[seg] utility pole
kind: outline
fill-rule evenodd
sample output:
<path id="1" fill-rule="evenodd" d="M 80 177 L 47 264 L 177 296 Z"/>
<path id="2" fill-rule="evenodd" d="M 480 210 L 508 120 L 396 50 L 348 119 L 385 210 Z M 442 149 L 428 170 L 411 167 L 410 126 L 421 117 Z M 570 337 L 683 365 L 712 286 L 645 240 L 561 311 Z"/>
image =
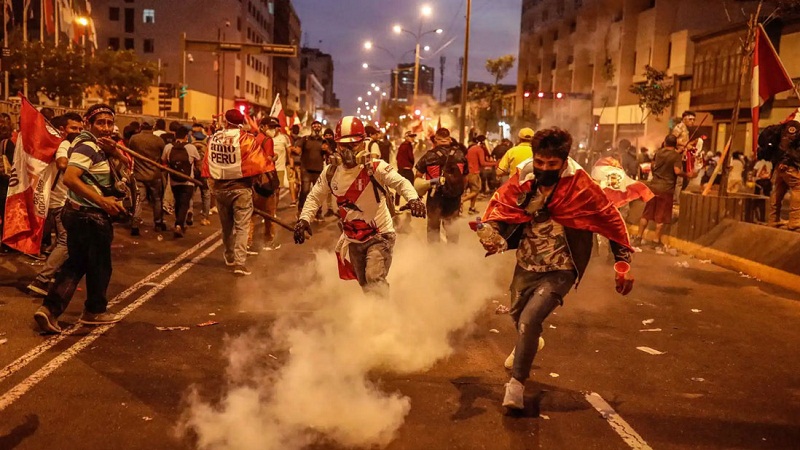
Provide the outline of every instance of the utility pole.
<path id="1" fill-rule="evenodd" d="M 443 54 L 441 57 L 440 55 L 440 91 L 439 100 L 440 104 L 442 102 L 443 92 L 443 84 L 444 74 L 445 68 L 446 58 Z"/>
<path id="2" fill-rule="evenodd" d="M 472 0 L 467 0 L 466 22 L 464 54 L 461 87 L 461 100 L 460 129 L 459 133 L 461 143 L 466 145 L 467 141 L 467 133 L 465 132 L 466 124 L 467 84 L 468 86 L 468 68 L 469 46 L 470 31 L 471 9 Z"/>

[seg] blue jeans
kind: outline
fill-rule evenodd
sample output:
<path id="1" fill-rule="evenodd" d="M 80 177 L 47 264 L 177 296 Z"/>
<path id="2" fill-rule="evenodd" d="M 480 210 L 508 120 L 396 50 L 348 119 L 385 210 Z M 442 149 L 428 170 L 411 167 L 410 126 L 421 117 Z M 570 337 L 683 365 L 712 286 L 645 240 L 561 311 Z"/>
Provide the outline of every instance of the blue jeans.
<path id="1" fill-rule="evenodd" d="M 47 259 L 44 267 L 35 278 L 42 283 L 49 283 L 59 269 L 61 268 L 68 258 L 68 253 L 67 232 L 63 224 L 63 215 L 67 207 L 61 207 L 59 208 L 53 208 L 48 212 L 54 217 L 54 225 L 56 232 L 56 245 Z"/>
<path id="2" fill-rule="evenodd" d="M 512 376 L 520 382 L 524 382 L 529 376 L 532 364 L 538 350 L 538 341 L 543 329 L 543 322 L 556 307 L 563 305 L 563 297 L 567 294 L 574 284 L 577 276 L 575 271 L 566 270 L 547 272 L 536 272 L 528 271 L 517 265 L 514 274 L 510 290 L 511 296 L 511 306 L 510 313 L 518 332 Z"/>
<path id="3" fill-rule="evenodd" d="M 231 190 L 215 190 L 214 194 L 216 198 L 220 221 L 222 226 L 225 257 L 226 261 L 230 261 L 235 265 L 244 265 L 246 260 L 248 236 L 253 209 L 252 189 L 233 189 Z"/>

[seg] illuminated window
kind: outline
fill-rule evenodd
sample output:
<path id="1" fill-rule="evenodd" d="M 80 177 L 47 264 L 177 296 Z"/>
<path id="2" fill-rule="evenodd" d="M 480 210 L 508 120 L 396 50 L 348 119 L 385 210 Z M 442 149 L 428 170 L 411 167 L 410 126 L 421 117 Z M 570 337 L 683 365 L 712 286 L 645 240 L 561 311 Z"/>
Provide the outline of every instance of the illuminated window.
<path id="1" fill-rule="evenodd" d="M 153 9 L 144 9 L 143 12 L 143 22 L 146 23 L 155 23 L 155 10 Z"/>

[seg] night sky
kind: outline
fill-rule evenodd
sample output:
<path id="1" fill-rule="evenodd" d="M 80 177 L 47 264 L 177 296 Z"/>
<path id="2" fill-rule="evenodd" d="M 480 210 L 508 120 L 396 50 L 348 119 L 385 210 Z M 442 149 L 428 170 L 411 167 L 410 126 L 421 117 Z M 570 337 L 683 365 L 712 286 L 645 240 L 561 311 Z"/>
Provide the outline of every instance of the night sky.
<path id="1" fill-rule="evenodd" d="M 431 46 L 430 59 L 421 62 L 432 66 L 436 69 L 435 95 L 438 100 L 440 84 L 439 61 L 441 54 L 446 57 L 444 89 L 458 85 L 460 81 L 458 62 L 463 55 L 466 5 L 466 0 L 395 1 L 385 0 L 294 0 L 293 3 L 301 20 L 304 46 L 315 47 L 333 55 L 335 67 L 335 91 L 340 100 L 345 115 L 354 114 L 358 96 L 365 94 L 371 83 L 378 83 L 388 89 L 390 85 L 389 71 L 396 63 L 387 52 L 374 48 L 370 51 L 364 50 L 363 41 L 370 40 L 392 52 L 398 58 L 408 51 L 402 62 L 414 63 L 414 38 L 407 34 L 397 35 L 391 31 L 395 23 L 415 32 L 419 29 L 420 9 L 422 5 L 430 5 L 434 13 L 423 22 L 423 32 L 438 28 L 445 29 L 441 35 L 431 34 L 424 37 L 420 44 Z M 507 54 L 518 55 L 521 0 L 472 0 L 469 76 L 471 81 L 493 81 L 483 66 L 487 58 L 494 58 Z M 503 81 L 510 84 L 516 84 L 516 66 Z M 362 68 L 363 61 L 372 65 L 368 71 Z"/>

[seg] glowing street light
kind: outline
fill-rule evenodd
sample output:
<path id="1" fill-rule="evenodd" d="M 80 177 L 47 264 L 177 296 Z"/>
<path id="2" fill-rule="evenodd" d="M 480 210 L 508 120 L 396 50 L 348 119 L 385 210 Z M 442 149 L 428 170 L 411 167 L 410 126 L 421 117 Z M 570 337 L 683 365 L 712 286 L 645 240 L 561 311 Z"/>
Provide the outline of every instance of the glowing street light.
<path id="1" fill-rule="evenodd" d="M 365 49 L 369 50 L 373 48 L 373 43 L 370 41 L 365 41 L 364 44 L 363 43 Z"/>
<path id="2" fill-rule="evenodd" d="M 78 25 L 86 27 L 87 25 L 88 27 L 89 22 L 88 18 L 83 16 L 80 16 L 76 18 L 75 21 Z"/>
<path id="3" fill-rule="evenodd" d="M 395 24 L 397 25 L 394 25 L 392 29 L 393 29 L 394 33 L 399 34 L 402 32 L 402 28 L 399 24 Z"/>
<path id="4" fill-rule="evenodd" d="M 380 92 L 381 88 L 378 86 L 374 86 L 374 90 L 377 92 Z"/>
<path id="5" fill-rule="evenodd" d="M 431 47 L 427 45 L 423 47 L 423 50 L 427 52 L 428 51 L 430 51 Z"/>
<path id="6" fill-rule="evenodd" d="M 367 91 L 367 95 L 370 96 L 372 95 L 372 92 L 371 91 Z"/>
<path id="7" fill-rule="evenodd" d="M 367 69 L 369 68 L 369 64 L 365 62 L 362 64 L 362 68 Z"/>
<path id="8" fill-rule="evenodd" d="M 432 8 L 428 5 L 423 5 L 421 8 L 421 14 L 426 17 L 429 17 L 432 13 Z"/>
<path id="9" fill-rule="evenodd" d="M 437 34 L 441 34 L 443 33 L 443 29 L 439 28 L 440 29 L 436 29 L 435 32 Z"/>

